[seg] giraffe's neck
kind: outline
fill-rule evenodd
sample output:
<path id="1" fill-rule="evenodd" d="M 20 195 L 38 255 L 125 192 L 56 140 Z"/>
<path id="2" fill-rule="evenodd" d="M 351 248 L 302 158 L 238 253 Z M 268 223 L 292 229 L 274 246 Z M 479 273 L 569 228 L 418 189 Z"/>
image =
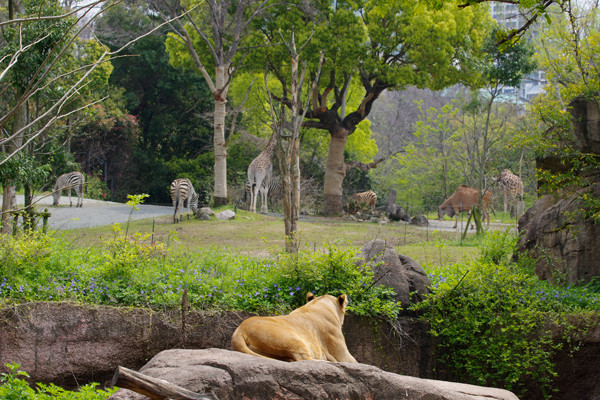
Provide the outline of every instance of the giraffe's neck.
<path id="1" fill-rule="evenodd" d="M 275 137 L 276 139 L 276 130 L 274 130 L 271 136 L 267 145 L 263 151 L 263 152 L 266 156 L 271 157 L 274 151 L 276 142 Z"/>

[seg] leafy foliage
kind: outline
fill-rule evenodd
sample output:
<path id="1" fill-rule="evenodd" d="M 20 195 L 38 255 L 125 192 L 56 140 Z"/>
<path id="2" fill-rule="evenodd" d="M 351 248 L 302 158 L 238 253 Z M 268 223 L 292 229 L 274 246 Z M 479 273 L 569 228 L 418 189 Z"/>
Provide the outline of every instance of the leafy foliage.
<path id="1" fill-rule="evenodd" d="M 49 400 L 53 399 L 58 400 L 105 400 L 116 392 L 117 388 L 102 390 L 97 388 L 97 383 L 82 386 L 75 392 L 66 390 L 53 384 L 45 385 L 47 384 L 37 383 L 37 388 L 30 387 L 26 380 L 29 376 L 26 372 L 19 370 L 20 364 L 5 364 L 10 372 L 0 374 L 0 398 L 7 400 Z"/>
<path id="2" fill-rule="evenodd" d="M 600 299 L 597 292 L 591 287 L 557 288 L 538 280 L 528 263 L 512 264 L 507 260 L 514 248 L 515 239 L 506 232 L 497 232 L 492 235 L 487 234 L 482 243 L 482 255 L 480 259 L 449 266 L 427 268 L 432 282 L 433 294 L 414 308 L 424 311 L 424 316 L 431 325 L 431 334 L 440 338 L 439 368 L 450 369 L 460 381 L 483 385 L 502 387 L 523 395 L 525 382 L 537 382 L 544 397 L 551 397 L 551 383 L 556 374 L 552 358 L 554 353 L 562 345 L 554 340 L 551 325 L 556 325 L 563 329 L 565 338 L 576 339 L 578 334 L 566 318 L 567 314 L 580 312 L 587 309 L 600 310 Z"/>
<path id="3" fill-rule="evenodd" d="M 97 304 L 155 307 L 159 308 L 176 306 L 180 301 L 184 290 L 188 290 L 190 305 L 200 309 L 232 309 L 259 312 L 284 313 L 303 304 L 307 291 L 317 294 L 346 294 L 351 298 L 350 311 L 362 315 L 382 315 L 392 318 L 397 315 L 399 307 L 393 300 L 389 289 L 373 286 L 371 270 L 356 267 L 354 250 L 330 246 L 325 253 L 302 252 L 296 256 L 284 255 L 274 260 L 263 260 L 231 256 L 219 249 L 212 249 L 193 254 L 178 254 L 166 244 L 153 241 L 150 234 L 125 235 L 117 223 L 114 228 L 112 237 L 105 240 L 101 246 L 82 250 L 72 249 L 62 241 L 41 233 L 25 234 L 16 237 L 2 236 L 0 243 L 0 254 L 2 278 L 0 282 L 0 298 L 8 300 L 74 300 Z"/>
<path id="4" fill-rule="evenodd" d="M 600 167 L 599 158 L 582 145 L 582 141 L 576 134 L 580 121 L 573 117 L 571 108 L 573 100 L 584 100 L 596 105 L 600 104 L 600 79 L 597 72 L 600 56 L 597 50 L 600 43 L 600 13 L 597 8 L 573 7 L 568 15 L 561 13 L 553 16 L 554 24 L 544 27 L 537 40 L 537 46 L 541 49 L 536 54 L 536 60 L 546 73 L 548 84 L 544 93 L 537 98 L 528 111 L 533 125 L 539 128 L 535 131 L 519 138 L 534 148 L 536 156 L 542 160 L 549 160 L 550 167 L 537 171 L 541 184 L 540 190 L 545 193 L 552 193 L 558 196 L 568 195 L 572 190 L 589 186 L 594 180 Z M 595 196 L 584 190 L 577 194 L 583 205 L 582 218 L 590 218 L 596 223 L 600 222 L 600 204 Z"/>

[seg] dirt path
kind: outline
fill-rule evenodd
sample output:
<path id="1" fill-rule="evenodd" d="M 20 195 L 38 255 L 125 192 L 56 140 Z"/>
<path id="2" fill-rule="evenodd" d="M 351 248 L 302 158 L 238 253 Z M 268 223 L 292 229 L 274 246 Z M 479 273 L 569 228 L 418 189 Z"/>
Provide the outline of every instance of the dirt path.
<path id="1" fill-rule="evenodd" d="M 52 215 L 48 221 L 50 229 L 67 230 L 84 228 L 107 225 L 111 225 L 115 223 L 126 223 L 131 214 L 131 219 L 134 220 L 148 218 L 169 218 L 173 213 L 173 207 L 169 206 L 145 205 L 138 205 L 139 209 L 131 213 L 132 208 L 126 204 L 96 200 L 84 199 L 82 207 L 70 207 L 68 196 L 61 197 L 59 206 L 52 206 L 52 196 L 45 197 L 36 197 L 34 201 L 40 211 L 47 208 Z M 23 196 L 17 196 L 17 204 L 23 205 Z M 72 197 L 73 204 L 76 204 L 76 197 Z"/>
<path id="2" fill-rule="evenodd" d="M 173 206 L 148 205 L 138 205 L 139 209 L 131 213 L 132 207 L 125 204 L 98 200 L 84 199 L 83 208 L 69 207 L 69 200 L 67 196 L 61 197 L 59 206 L 52 206 L 52 196 L 34 198 L 39 211 L 47 208 L 52 215 L 49 220 L 49 228 L 60 230 L 67 230 L 109 225 L 116 223 L 126 223 L 131 214 L 131 220 L 150 218 L 158 218 L 170 220 L 173 214 Z M 421 227 L 433 231 L 452 231 L 463 232 L 465 220 L 459 220 L 458 229 L 452 228 L 454 221 L 446 219 L 442 221 L 430 220 L 428 227 Z M 515 225 L 491 222 L 491 229 L 505 229 Z M 269 216 L 283 218 L 282 213 L 268 213 Z M 23 196 L 17 196 L 18 205 L 23 205 Z M 302 215 L 301 220 L 307 221 L 313 219 Z M 73 203 L 76 204 L 76 197 L 72 197 Z"/>

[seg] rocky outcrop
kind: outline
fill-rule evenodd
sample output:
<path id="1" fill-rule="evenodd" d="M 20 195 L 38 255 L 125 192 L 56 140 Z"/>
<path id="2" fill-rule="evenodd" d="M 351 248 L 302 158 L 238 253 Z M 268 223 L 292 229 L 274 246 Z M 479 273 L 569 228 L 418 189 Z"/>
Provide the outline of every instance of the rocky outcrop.
<path id="1" fill-rule="evenodd" d="M 396 204 L 397 193 L 394 189 L 390 189 L 388 193 L 387 201 L 386 206 L 386 212 L 389 219 L 393 221 L 400 221 L 400 220 L 408 222 L 410 218 L 404 209 L 404 208 Z"/>
<path id="2" fill-rule="evenodd" d="M 595 224 L 592 219 L 584 217 L 581 210 L 585 207 L 581 198 L 585 195 L 600 198 L 600 182 L 577 191 L 565 198 L 558 199 L 551 195 L 546 195 L 536 201 L 532 207 L 519 220 L 519 231 L 521 235 L 518 242 L 517 254 L 521 256 L 525 255 L 536 260 L 536 272 L 539 277 L 554 282 L 558 280 L 565 281 L 570 284 L 575 284 L 581 282 L 590 282 L 592 278 L 600 276 L 600 224 Z"/>
<path id="3" fill-rule="evenodd" d="M 364 245 L 358 257 L 368 264 L 374 271 L 374 281 L 381 285 L 391 287 L 396 293 L 395 299 L 400 302 L 405 309 L 412 303 L 420 301 L 423 295 L 429 293 L 429 287 L 431 283 L 424 270 L 415 260 L 407 256 L 397 254 L 393 247 L 380 239 L 374 239 Z"/>
<path id="4" fill-rule="evenodd" d="M 516 256 L 527 256 L 535 260 L 536 272 L 539 277 L 554 282 L 558 280 L 571 284 L 582 282 L 589 282 L 600 274 L 600 224 L 596 224 L 586 211 L 588 207 L 583 199 L 600 198 L 600 172 L 587 167 L 585 174 L 579 178 L 585 187 L 577 188 L 566 188 L 557 194 L 543 196 L 520 218 L 518 227 L 520 234 Z M 573 135 L 565 138 L 564 144 L 581 153 L 600 155 L 600 111 L 598 103 L 579 96 L 570 103 L 569 108 L 573 122 Z M 537 167 L 555 174 L 565 172 L 574 167 L 570 160 L 564 159 L 557 154 L 536 160 Z M 548 192 L 547 182 L 537 182 L 540 193 Z"/>
<path id="5" fill-rule="evenodd" d="M 472 400 L 485 398 L 491 400 L 519 400 L 514 394 L 505 390 L 403 376 L 383 371 L 370 365 L 346 363 L 334 363 L 318 361 L 288 362 L 264 359 L 245 354 L 219 349 L 193 350 L 176 350 L 162 351 L 139 371 L 148 376 L 162 379 L 196 393 L 211 393 L 221 400 L 245 399 L 250 400 L 281 399 L 297 400 L 332 399 L 387 399 L 406 398 L 414 400 Z M 146 400 L 145 396 L 121 388 L 110 400 Z"/>

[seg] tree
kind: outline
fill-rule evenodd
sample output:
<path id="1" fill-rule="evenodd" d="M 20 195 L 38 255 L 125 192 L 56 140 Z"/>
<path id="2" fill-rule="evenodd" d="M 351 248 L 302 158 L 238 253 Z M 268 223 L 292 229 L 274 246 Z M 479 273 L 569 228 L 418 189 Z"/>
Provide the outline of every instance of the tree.
<path id="1" fill-rule="evenodd" d="M 105 47 L 83 44 L 78 39 L 103 10 L 96 12 L 100 5 L 111 6 L 114 2 L 103 0 L 93 1 L 72 9 L 63 9 L 58 1 L 48 0 L 10 0 L 7 20 L 0 21 L 2 29 L 0 52 L 0 80 L 4 93 L 13 95 L 6 111 L 0 118 L 0 129 L 2 133 L 11 132 L 0 139 L 5 155 L 0 161 L 1 166 L 17 158 L 35 142 L 63 121 L 68 132 L 71 117 L 84 109 L 101 101 L 103 99 L 81 100 L 85 93 L 93 92 L 96 79 L 106 75 L 100 71 L 107 70 L 110 57 L 123 48 L 111 53 Z M 11 206 L 14 190 L 4 195 L 3 216 L 3 229 L 7 230 L 5 207 Z M 76 52 L 78 56 L 85 54 L 91 57 L 72 57 Z"/>
<path id="2" fill-rule="evenodd" d="M 193 64 L 203 76 L 212 94 L 214 102 L 214 199 L 215 205 L 227 204 L 227 140 L 225 132 L 226 102 L 230 82 L 242 65 L 244 51 L 242 47 L 250 22 L 265 9 L 268 0 L 243 0 L 235 2 L 228 0 L 211 0 L 191 3 L 190 8 L 186 9 L 179 1 L 154 0 L 155 7 L 167 18 L 175 18 L 171 25 L 172 31 L 167 42 L 167 47 L 175 64 Z M 208 70 L 211 65 L 215 69 L 212 77 Z"/>
<path id="3" fill-rule="evenodd" d="M 502 32 L 498 37 L 497 44 L 501 46 L 509 46 L 519 41 L 538 21 L 540 17 L 544 17 L 547 23 L 551 23 L 551 19 L 552 11 L 556 6 L 563 11 L 567 10 L 570 6 L 571 0 L 503 0 L 502 3 L 512 4 L 518 7 L 523 21 L 521 25 L 517 28 Z M 459 6 L 462 7 L 468 7 L 474 4 L 480 4 L 488 2 L 494 2 L 497 0 L 468 0 Z M 595 8 L 598 8 L 598 0 L 594 0 Z M 434 0 L 434 3 L 439 5 L 441 0 Z"/>
<path id="4" fill-rule="evenodd" d="M 204 161 L 213 157 L 212 144 L 213 130 L 207 116 L 213 107 L 211 96 L 203 77 L 194 71 L 175 68 L 170 64 L 165 43 L 167 31 L 158 31 L 151 35 L 144 37 L 120 53 L 124 56 L 112 59 L 114 69 L 110 79 L 110 84 L 122 89 L 123 108 L 136 117 L 139 124 L 139 134 L 129 160 L 127 182 L 115 181 L 117 199 L 122 199 L 132 191 L 150 194 L 152 202 L 170 203 L 169 184 L 176 178 L 189 177 L 198 193 L 211 193 L 213 184 L 213 165 Z M 115 49 L 147 31 L 155 24 L 157 17 L 147 2 L 141 1 L 128 2 L 117 5 L 106 11 L 95 23 L 95 33 L 102 42 Z M 113 163 L 113 172 L 124 178 L 125 166 Z M 194 163 L 200 163 L 199 168 L 187 168 Z M 119 186 L 130 191 L 119 190 Z M 117 114 L 113 118 L 122 118 Z M 118 163 L 119 158 L 112 157 Z M 110 175 L 114 180 L 118 177 Z M 105 175 L 110 171 L 104 170 Z"/>
<path id="5" fill-rule="evenodd" d="M 305 9 L 301 3 L 281 9 L 271 22 L 261 21 L 260 28 L 266 43 L 274 44 L 276 30 L 294 27 L 316 28 L 315 38 L 307 48 L 307 54 L 312 54 L 311 67 L 314 75 L 317 54 L 324 49 L 326 59 L 323 76 L 312 96 L 303 126 L 328 131 L 330 142 L 326 168 L 324 190 L 325 212 L 328 216 L 342 212 L 342 185 L 350 164 L 344 161 L 344 152 L 348 138 L 356 129 L 358 124 L 367 118 L 375 101 L 384 90 L 409 86 L 440 88 L 468 79 L 472 70 L 477 48 L 481 43 L 486 20 L 484 9 L 477 7 L 459 10 L 456 2 L 445 2 L 437 8 L 429 8 L 426 2 L 398 1 L 383 3 L 352 3 L 326 2 L 317 4 L 314 9 Z M 360 80 L 363 90 L 362 99 L 359 105 L 351 110 L 347 110 L 348 89 L 354 76 Z M 286 56 L 276 48 L 271 48 L 264 58 L 277 76 L 284 76 L 282 59 Z M 308 36 L 306 32 L 299 32 L 300 38 Z M 280 99 L 284 103 L 290 105 L 289 99 Z"/>
<path id="6" fill-rule="evenodd" d="M 278 130 L 277 141 L 277 158 L 282 181 L 282 198 L 284 213 L 284 221 L 287 252 L 297 252 L 299 246 L 297 234 L 297 229 L 300 207 L 300 131 L 307 107 L 306 103 L 303 107 L 301 94 L 304 84 L 306 69 L 306 63 L 299 70 L 300 54 L 305 44 L 298 50 L 293 29 L 288 41 L 281 35 L 290 57 L 290 85 L 284 84 L 282 88 L 282 97 L 289 98 L 290 102 L 290 122 L 286 120 L 285 108 L 282 103 L 279 113 L 275 108 L 273 97 L 269 92 L 268 83 L 268 68 L 265 72 L 265 86 L 267 90 L 274 129 Z M 313 82 L 312 89 L 315 89 L 323 59 L 322 54 L 317 73 L 317 78 Z M 299 110 L 304 109 L 304 114 Z"/>
<path id="7" fill-rule="evenodd" d="M 0 130 L 10 122 L 10 135 L 1 138 L 0 143 L 4 147 L 6 155 L 0 164 L 9 160 L 14 157 L 18 160 L 17 154 L 26 147 L 29 141 L 24 142 L 25 132 L 29 124 L 28 115 L 28 102 L 37 87 L 47 84 L 49 78 L 48 67 L 55 64 L 65 42 L 65 35 L 69 35 L 69 30 L 72 23 L 68 18 L 46 19 L 28 17 L 35 14 L 51 17 L 61 16 L 62 10 L 55 2 L 49 1 L 42 2 L 9 0 L 7 28 L 3 30 L 2 40 L 3 44 L 0 54 L 3 69 L 0 75 L 0 81 L 3 77 L 11 82 L 13 96 L 12 107 L 8 114 L 0 118 Z M 2 232 L 8 232 L 7 211 L 15 206 L 15 185 L 4 182 L 2 216 Z"/>
<path id="8" fill-rule="evenodd" d="M 519 139 L 534 148 L 537 161 L 542 164 L 543 168 L 538 165 L 538 182 L 542 185 L 537 189 L 542 193 L 553 193 L 559 195 L 573 189 L 587 186 L 597 178 L 600 167 L 596 150 L 591 149 L 584 139 L 578 136 L 574 124 L 581 121 L 574 121 L 571 112 L 571 103 L 578 98 L 600 105 L 600 76 L 597 69 L 600 64 L 600 13 L 597 7 L 577 7 L 574 2 L 566 2 L 568 13 L 558 13 L 552 16 L 554 24 L 542 27 L 537 39 L 536 59 L 542 69 L 546 71 L 547 83 L 545 93 L 537 97 L 529 108 L 531 124 L 538 129 L 530 135 L 522 135 Z M 600 205 L 597 198 L 582 195 L 582 200 L 586 206 L 582 218 L 591 218 L 596 222 L 600 221 Z"/>

